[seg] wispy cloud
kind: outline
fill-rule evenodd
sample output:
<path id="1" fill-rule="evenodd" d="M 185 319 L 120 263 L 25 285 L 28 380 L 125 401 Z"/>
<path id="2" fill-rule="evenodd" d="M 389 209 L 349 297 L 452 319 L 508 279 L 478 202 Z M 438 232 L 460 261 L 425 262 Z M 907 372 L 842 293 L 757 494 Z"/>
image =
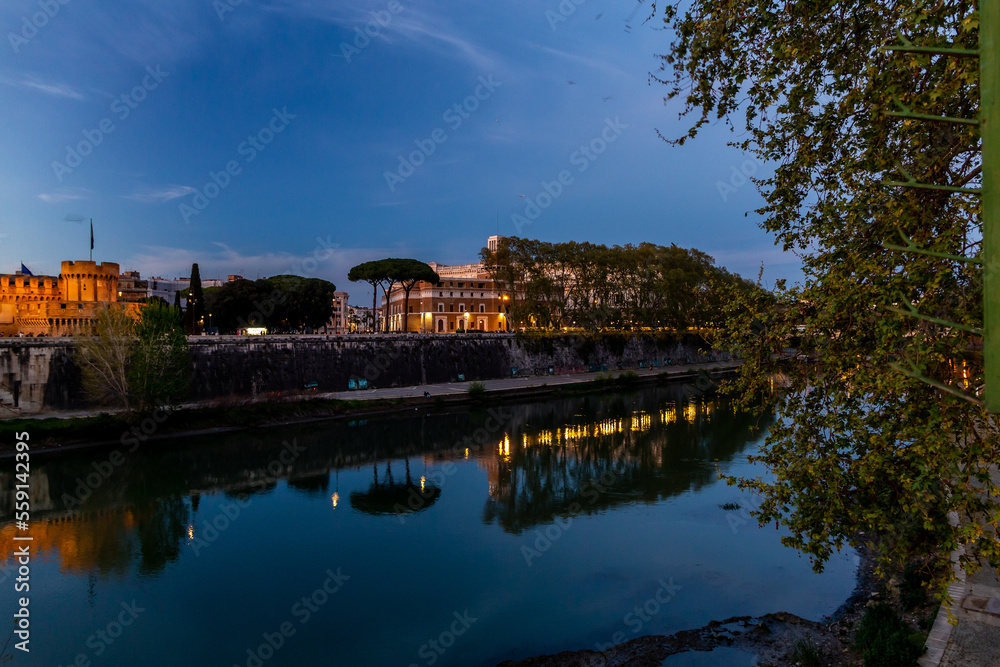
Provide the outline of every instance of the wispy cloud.
<path id="1" fill-rule="evenodd" d="M 447 20 L 448 7 L 420 9 L 410 4 L 405 4 L 405 11 L 394 15 L 380 27 L 379 34 L 372 39 L 388 43 L 407 43 L 419 49 L 467 62 L 480 72 L 499 72 L 505 68 L 500 56 L 464 34 Z M 277 0 L 267 9 L 303 16 L 333 24 L 347 29 L 362 28 L 373 20 L 372 12 L 386 11 L 385 1 L 359 3 L 348 6 L 333 7 L 325 0 Z"/>
<path id="2" fill-rule="evenodd" d="M 55 192 L 38 194 L 37 198 L 42 201 L 51 204 L 56 204 L 80 200 L 88 198 L 90 191 L 82 188 L 77 188 L 69 190 L 64 190 Z"/>
<path id="3" fill-rule="evenodd" d="M 163 203 L 175 199 L 197 192 L 195 188 L 189 186 L 175 185 L 172 184 L 158 188 L 141 188 L 129 195 L 124 195 L 123 198 L 142 203 L 153 204 Z"/>
<path id="4" fill-rule="evenodd" d="M 567 52 L 562 50 L 546 46 L 530 43 L 529 46 L 547 54 L 555 56 L 561 59 L 581 65 L 590 70 L 602 71 L 613 76 L 617 77 L 636 78 L 636 73 L 627 71 L 610 63 L 610 57 L 604 58 L 595 58 Z"/>
<path id="5" fill-rule="evenodd" d="M 12 87 L 41 92 L 51 96 L 60 97 L 77 100 L 85 100 L 84 96 L 67 84 L 52 82 L 47 82 L 30 75 L 25 75 L 18 78 L 13 78 L 0 75 L 0 83 Z"/>

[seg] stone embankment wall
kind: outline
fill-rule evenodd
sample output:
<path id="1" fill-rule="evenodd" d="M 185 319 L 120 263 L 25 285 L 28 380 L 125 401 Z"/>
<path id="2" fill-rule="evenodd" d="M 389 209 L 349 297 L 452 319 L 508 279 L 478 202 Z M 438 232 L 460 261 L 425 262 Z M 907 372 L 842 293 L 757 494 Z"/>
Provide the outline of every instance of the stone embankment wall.
<path id="1" fill-rule="evenodd" d="M 339 336 L 189 337 L 191 364 L 191 399 L 204 400 L 228 397 L 250 397 L 270 393 L 300 391 L 309 386 L 320 392 L 347 390 L 350 380 L 366 380 L 368 388 L 502 378 L 517 375 L 578 372 L 601 369 L 616 370 L 651 363 L 681 363 L 711 358 L 700 352 L 707 345 L 696 335 L 632 334 L 558 335 L 526 338 L 509 334 Z M 73 342 L 69 339 L 46 340 L 14 339 L 0 341 L 0 418 L 21 412 L 37 412 L 47 409 L 67 409 L 85 406 Z"/>

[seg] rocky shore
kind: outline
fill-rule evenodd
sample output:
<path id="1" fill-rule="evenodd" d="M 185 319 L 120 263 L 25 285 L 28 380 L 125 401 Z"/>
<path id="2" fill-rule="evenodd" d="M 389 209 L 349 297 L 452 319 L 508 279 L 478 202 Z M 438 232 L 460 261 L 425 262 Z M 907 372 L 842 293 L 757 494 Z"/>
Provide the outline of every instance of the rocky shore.
<path id="1" fill-rule="evenodd" d="M 657 667 L 670 665 L 669 656 L 691 651 L 710 651 L 719 647 L 728 647 L 754 654 L 758 667 L 780 667 L 804 664 L 801 652 L 807 647 L 814 649 L 819 662 L 809 663 L 825 667 L 862 665 L 861 658 L 854 649 L 853 640 L 855 628 L 870 602 L 881 598 L 871 555 L 862 551 L 859 562 L 856 589 L 834 614 L 819 621 L 813 621 L 785 612 L 776 612 L 757 617 L 739 616 L 712 622 L 700 628 L 680 631 L 671 635 L 653 635 L 637 638 L 603 651 L 581 650 L 500 663 L 499 667 Z"/>

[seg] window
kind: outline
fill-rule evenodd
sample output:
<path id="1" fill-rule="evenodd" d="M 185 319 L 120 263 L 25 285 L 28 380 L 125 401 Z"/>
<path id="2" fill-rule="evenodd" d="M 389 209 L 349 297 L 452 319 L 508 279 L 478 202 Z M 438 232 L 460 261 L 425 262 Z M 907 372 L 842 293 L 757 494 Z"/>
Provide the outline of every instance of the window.
<path id="1" fill-rule="evenodd" d="M 485 287 L 484 283 L 478 283 L 478 287 L 481 289 Z"/>
<path id="2" fill-rule="evenodd" d="M 409 306 L 409 308 L 408 312 L 412 314 L 413 312 L 413 307 L 411 306 Z"/>
<path id="3" fill-rule="evenodd" d="M 66 305 L 65 303 L 61 303 L 60 306 L 61 309 L 66 309 Z"/>
<path id="4" fill-rule="evenodd" d="M 444 321 L 443 319 L 439 319 L 437 323 L 437 331 L 439 332 L 443 332 L 444 330 Z"/>
<path id="5" fill-rule="evenodd" d="M 464 297 L 464 292 L 460 292 L 460 297 Z"/>
<path id="6" fill-rule="evenodd" d="M 439 292 L 439 297 L 443 298 L 443 292 Z"/>
<path id="7" fill-rule="evenodd" d="M 461 282 L 459 284 L 458 282 L 458 287 L 461 288 L 465 285 L 463 284 L 465 283 Z"/>
<path id="8" fill-rule="evenodd" d="M 449 328 L 450 330 L 454 330 L 455 326 L 455 323 L 453 322 L 449 322 Z"/>
<path id="9" fill-rule="evenodd" d="M 479 312 L 481 313 L 485 313 L 485 306 L 484 304 L 480 304 L 479 308 Z"/>
<path id="10" fill-rule="evenodd" d="M 444 312 L 444 304 L 438 304 L 438 312 Z"/>
<path id="11" fill-rule="evenodd" d="M 26 287 L 30 287 L 30 278 L 24 278 L 23 281 L 23 286 Z"/>
<path id="12" fill-rule="evenodd" d="M 450 304 L 449 307 L 449 312 L 454 312 L 454 304 Z"/>
<path id="13" fill-rule="evenodd" d="M 464 304 L 460 304 L 459 307 L 459 312 L 461 313 L 465 312 L 465 306 Z"/>

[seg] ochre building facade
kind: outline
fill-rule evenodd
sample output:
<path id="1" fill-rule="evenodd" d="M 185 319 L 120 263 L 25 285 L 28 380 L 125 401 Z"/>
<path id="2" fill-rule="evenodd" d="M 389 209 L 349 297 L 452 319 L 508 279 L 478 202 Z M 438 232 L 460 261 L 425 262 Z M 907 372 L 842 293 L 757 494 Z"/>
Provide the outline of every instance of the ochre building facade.
<path id="1" fill-rule="evenodd" d="M 6 337 L 19 335 L 32 336 L 64 336 L 87 333 L 95 315 L 101 307 L 118 302 L 119 265 L 115 263 L 86 261 L 62 261 L 60 276 L 9 274 L 0 274 L 0 334 Z"/>

